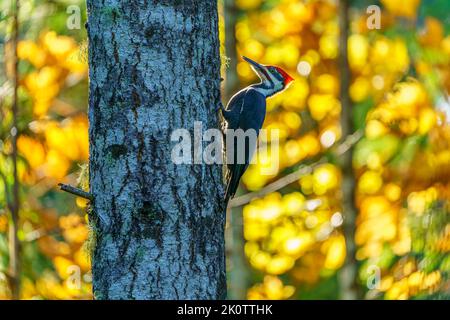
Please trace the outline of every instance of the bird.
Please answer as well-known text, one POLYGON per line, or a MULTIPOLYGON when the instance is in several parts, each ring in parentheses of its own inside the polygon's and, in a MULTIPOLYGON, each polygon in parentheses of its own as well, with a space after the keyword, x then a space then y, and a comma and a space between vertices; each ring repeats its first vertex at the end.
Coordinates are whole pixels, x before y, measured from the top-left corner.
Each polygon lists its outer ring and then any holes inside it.
POLYGON ((247 138, 245 134, 236 134, 237 130, 241 129, 241 133, 250 130, 254 130, 257 138, 265 120, 266 110, 266 99, 286 89, 294 79, 280 67, 269 65, 263 65, 243 55, 242 59, 249 63, 252 69, 260 79, 260 83, 252 84, 233 95, 225 109, 222 103, 219 109, 223 117, 222 128, 224 135, 224 140, 225 176, 226 189, 225 198, 226 203, 234 197, 241 178, 248 166, 255 150, 257 142, 247 138), (234 136, 230 136, 230 132, 234 132, 234 136))

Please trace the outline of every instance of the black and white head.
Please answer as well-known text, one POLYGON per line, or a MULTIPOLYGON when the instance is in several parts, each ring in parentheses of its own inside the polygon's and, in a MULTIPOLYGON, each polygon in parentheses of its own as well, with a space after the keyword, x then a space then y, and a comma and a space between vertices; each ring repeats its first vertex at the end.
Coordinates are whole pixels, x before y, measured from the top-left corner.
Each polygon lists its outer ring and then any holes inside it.
POLYGON ((244 56, 243 59, 248 62, 251 66, 253 70, 258 76, 261 80, 261 83, 255 87, 259 91, 267 97, 269 97, 286 89, 289 85, 294 79, 282 69, 280 67, 260 64, 244 56))

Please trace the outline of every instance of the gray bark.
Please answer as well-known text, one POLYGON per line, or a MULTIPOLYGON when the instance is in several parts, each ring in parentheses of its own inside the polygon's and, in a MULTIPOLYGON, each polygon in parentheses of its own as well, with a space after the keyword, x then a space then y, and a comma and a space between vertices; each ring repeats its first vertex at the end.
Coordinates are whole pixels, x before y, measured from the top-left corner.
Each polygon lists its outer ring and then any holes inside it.
POLYGON ((174 143, 169 140, 174 129, 184 128, 193 133, 194 121, 202 121, 204 130, 218 127, 216 110, 220 100, 220 66, 217 7, 216 1, 173 0, 109 1, 88 0, 88 24, 90 79, 89 119, 90 123, 90 190, 94 197, 90 215, 94 229, 95 245, 93 252, 93 288, 96 299, 217 299, 226 297, 224 238, 225 213, 221 169, 219 165, 177 165, 171 162, 171 153, 174 143))

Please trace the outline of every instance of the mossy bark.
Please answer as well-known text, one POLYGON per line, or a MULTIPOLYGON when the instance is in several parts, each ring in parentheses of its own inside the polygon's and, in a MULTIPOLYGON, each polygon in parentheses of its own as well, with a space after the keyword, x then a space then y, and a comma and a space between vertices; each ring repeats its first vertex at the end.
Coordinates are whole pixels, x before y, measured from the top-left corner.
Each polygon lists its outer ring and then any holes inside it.
POLYGON ((90 132, 90 191, 94 196, 91 218, 94 225, 96 245, 93 254, 93 290, 96 299, 209 299, 226 298, 226 286, 224 243, 224 209, 221 170, 220 165, 176 165, 170 160, 173 144, 170 140, 173 130, 183 128, 193 131, 195 121, 201 121, 204 129, 218 127, 216 110, 220 100, 220 66, 217 7, 216 1, 146 0, 136 1, 102 0, 88 0, 89 71, 90 83, 89 108, 90 132))

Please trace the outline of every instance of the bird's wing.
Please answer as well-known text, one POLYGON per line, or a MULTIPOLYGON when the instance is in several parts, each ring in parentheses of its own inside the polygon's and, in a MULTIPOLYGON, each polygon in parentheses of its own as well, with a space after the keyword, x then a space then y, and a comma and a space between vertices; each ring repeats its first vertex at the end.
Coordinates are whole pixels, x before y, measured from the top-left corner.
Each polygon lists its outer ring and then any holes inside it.
MULTIPOLYGON (((265 98, 255 90, 250 89, 245 92, 242 106, 239 114, 239 118, 236 125, 231 129, 241 129, 245 131, 249 129, 254 129, 258 133, 261 128, 265 113, 265 98), (262 119, 258 120, 257 111, 263 112, 262 119), (263 107, 263 109, 258 110, 259 107, 263 107)), ((234 139, 233 143, 234 149, 230 152, 227 151, 228 158, 233 157, 233 163, 227 163, 227 172, 225 177, 227 182, 226 201, 233 197, 239 185, 240 178, 248 167, 256 145, 249 145, 257 141, 250 141, 246 139, 244 143, 244 163, 238 163, 239 158, 237 152, 233 151, 238 149, 237 139, 234 139)))
POLYGON ((228 104, 226 109, 222 108, 222 114, 226 122, 226 129, 234 129, 234 130, 238 129, 239 123, 240 115, 243 109, 244 102, 247 90, 242 90, 234 95, 230 100, 228 104))

